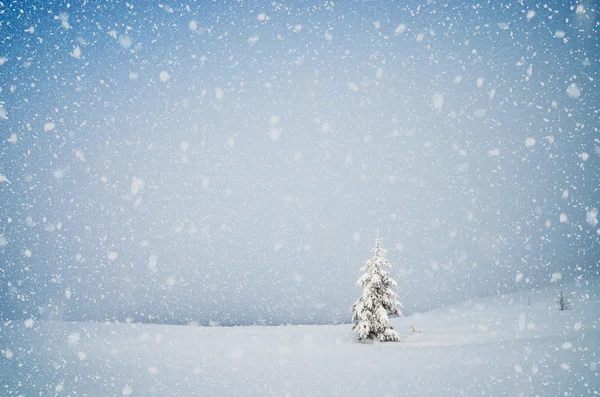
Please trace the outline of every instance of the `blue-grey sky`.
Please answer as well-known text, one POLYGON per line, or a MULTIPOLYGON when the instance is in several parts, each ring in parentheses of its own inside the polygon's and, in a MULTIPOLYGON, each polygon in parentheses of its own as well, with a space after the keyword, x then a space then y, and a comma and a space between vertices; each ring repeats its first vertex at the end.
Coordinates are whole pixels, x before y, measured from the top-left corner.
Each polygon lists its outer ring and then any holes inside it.
POLYGON ((0 12, 0 317, 78 320, 122 320, 235 324, 348 322, 351 304, 360 293, 355 285, 378 228, 399 284, 398 295, 409 314, 461 299, 542 284, 598 276, 600 249, 596 209, 600 206, 599 78, 600 40, 599 10, 595 2, 440 2, 436 1, 340 2, 107 2, 97 0, 70 2, 3 2, 0 12))

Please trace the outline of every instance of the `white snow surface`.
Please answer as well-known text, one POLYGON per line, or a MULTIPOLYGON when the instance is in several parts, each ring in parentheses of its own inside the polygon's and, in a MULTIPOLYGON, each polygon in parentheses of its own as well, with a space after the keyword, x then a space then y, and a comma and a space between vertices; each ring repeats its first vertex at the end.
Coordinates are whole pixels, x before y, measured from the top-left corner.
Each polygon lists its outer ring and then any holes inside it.
POLYGON ((599 361, 600 357, 600 288, 583 283, 562 287, 572 304, 573 310, 560 312, 555 302, 559 287, 555 285, 546 289, 478 299, 416 315, 391 320, 405 341, 398 343, 358 343, 350 324, 323 326, 238 327, 207 327, 140 324, 37 322, 30 329, 21 321, 3 321, 0 331, 0 386, 5 395, 170 396, 549 396, 574 396, 597 395, 600 391, 599 361), (409 325, 413 325, 423 333, 410 333, 409 325))

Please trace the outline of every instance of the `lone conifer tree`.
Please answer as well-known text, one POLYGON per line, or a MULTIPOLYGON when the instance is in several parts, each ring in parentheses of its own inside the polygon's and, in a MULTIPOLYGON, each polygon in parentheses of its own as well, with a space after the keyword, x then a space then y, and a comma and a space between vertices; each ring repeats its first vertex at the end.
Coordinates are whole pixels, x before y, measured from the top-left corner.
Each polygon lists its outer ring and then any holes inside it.
POLYGON ((570 310, 570 304, 569 300, 565 297, 562 290, 560 290, 559 297, 557 298, 557 302, 559 306, 560 311, 570 310))
POLYGON ((402 305, 397 300, 397 294, 391 289, 398 285, 383 268, 391 268, 391 263, 384 257, 385 251, 382 246, 378 235, 373 250, 374 257, 367 261, 361 270, 365 273, 357 280, 357 285, 363 289, 362 294, 352 307, 353 330, 357 332, 359 340, 377 339, 382 342, 389 341, 400 341, 399 334, 389 325, 389 316, 401 316, 402 305))

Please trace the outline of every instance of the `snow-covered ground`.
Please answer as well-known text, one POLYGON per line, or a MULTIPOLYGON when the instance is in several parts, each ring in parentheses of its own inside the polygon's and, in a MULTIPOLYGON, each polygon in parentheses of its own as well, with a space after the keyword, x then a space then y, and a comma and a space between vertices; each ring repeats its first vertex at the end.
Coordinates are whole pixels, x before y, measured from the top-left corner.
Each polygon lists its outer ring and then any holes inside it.
POLYGON ((559 312, 555 303, 557 288, 479 299, 392 321, 404 338, 404 343, 357 343, 349 325, 322 326, 236 327, 231 328, 128 324, 71 323, 23 321, 3 322, 0 334, 0 395, 130 396, 577 396, 600 394, 600 287, 582 284, 563 287, 573 306, 572 310, 559 312), (411 323, 423 333, 409 332, 411 323))

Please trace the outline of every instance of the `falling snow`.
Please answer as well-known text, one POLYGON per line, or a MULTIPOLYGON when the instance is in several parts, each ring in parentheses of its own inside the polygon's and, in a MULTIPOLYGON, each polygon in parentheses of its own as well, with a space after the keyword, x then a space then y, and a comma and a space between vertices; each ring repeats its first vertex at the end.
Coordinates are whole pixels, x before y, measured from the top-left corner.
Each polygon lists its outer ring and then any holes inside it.
POLYGON ((162 82, 165 82, 169 80, 170 78, 170 74, 166 71, 162 71, 159 73, 159 77, 162 82))
POLYGON ((597 349, 599 300, 600 204, 600 65, 598 2, 376 2, 125 2, 83 1, 66 3, 43 1, 0 3, 0 389, 7 395, 241 395, 395 395, 578 396, 599 394, 597 349), (350 307, 361 293, 354 285, 377 234, 389 250, 390 272, 406 317, 389 319, 402 340, 392 344, 358 343, 351 329, 350 307), (566 296, 572 309, 559 311, 557 298, 566 296))
POLYGON ((444 103, 444 99, 443 95, 439 93, 435 93, 432 98, 432 104, 435 109, 441 109, 444 103))

